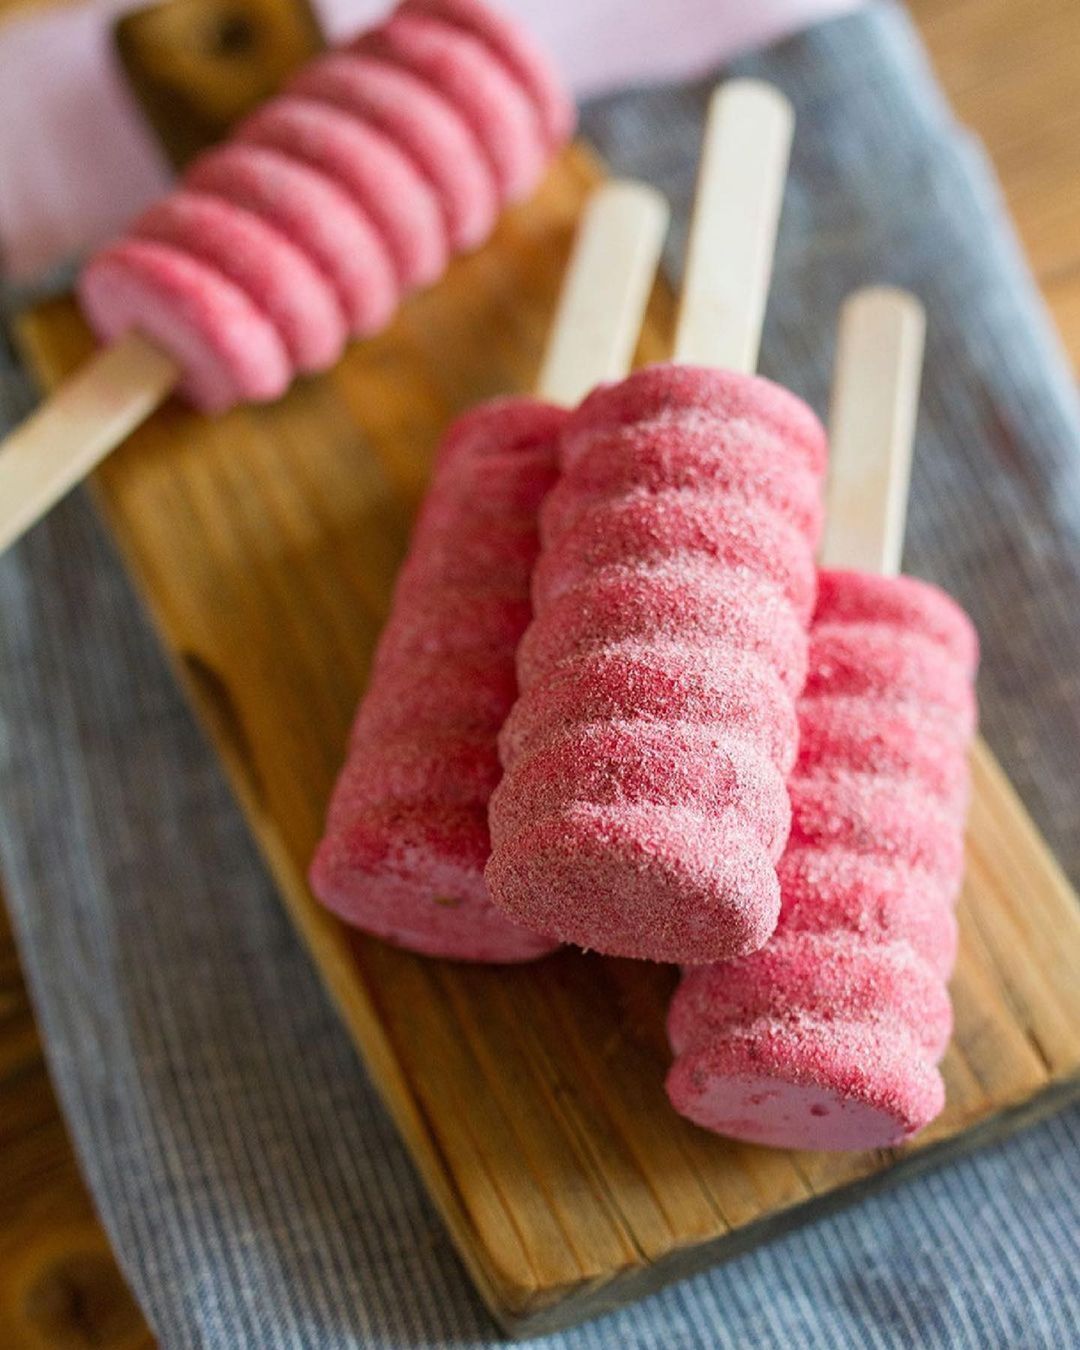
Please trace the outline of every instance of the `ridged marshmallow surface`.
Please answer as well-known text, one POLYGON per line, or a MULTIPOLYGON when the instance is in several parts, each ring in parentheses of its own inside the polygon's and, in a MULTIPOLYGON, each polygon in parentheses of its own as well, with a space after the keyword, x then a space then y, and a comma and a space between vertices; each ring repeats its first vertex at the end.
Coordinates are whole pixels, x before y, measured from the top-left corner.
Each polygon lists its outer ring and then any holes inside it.
POLYGON ((955 957, 957 931, 953 906, 963 869, 962 840, 968 788, 967 753, 975 722, 973 683, 978 647, 970 622, 947 596, 923 582, 845 572, 823 572, 811 638, 807 684, 799 705, 800 754, 789 784, 793 815, 792 834, 780 866, 782 910, 776 933, 763 950, 735 961, 687 971, 669 1009, 669 1037, 676 1057, 667 1083, 675 1109, 708 1129, 758 1143, 806 1149, 835 1150, 889 1147, 907 1139, 941 1111, 945 1090, 937 1067, 951 1032, 951 1010, 945 986, 955 957))
POLYGON ((564 414, 548 404, 508 398, 482 406, 455 423, 439 451, 430 487, 376 652, 370 683, 355 720, 348 755, 330 803, 326 829, 311 869, 311 885, 321 901, 355 926, 426 955, 490 962, 526 961, 554 949, 554 942, 515 924, 491 904, 482 872, 489 852, 487 801, 501 774, 495 738, 516 694, 513 653, 530 617, 529 574, 538 549, 537 508, 555 477, 555 439, 564 414))
POLYGON ((820 526, 820 486, 825 460, 824 432, 806 405, 766 379, 663 364, 596 391, 568 418, 560 437, 561 478, 541 510, 542 554, 533 577, 534 620, 519 649, 520 696, 500 736, 505 775, 490 804, 493 855, 486 871, 492 894, 507 915, 539 932, 612 955, 701 964, 759 948, 773 931, 780 903, 776 864, 787 838, 789 811, 785 782, 797 752, 795 701, 805 673, 806 632, 816 592, 813 553, 820 526))
POLYGON ((316 58, 276 96, 242 123, 228 143, 199 157, 176 189, 88 262, 79 280, 79 298, 88 322, 105 343, 136 329, 173 357, 183 372, 180 391, 207 413, 279 397, 296 375, 325 370, 337 360, 348 337, 368 336, 385 326, 408 291, 435 282, 455 252, 476 248, 491 232, 501 207, 533 190, 550 158, 573 130, 573 107, 543 55, 515 23, 476 0, 405 0, 384 23, 333 53, 316 58))

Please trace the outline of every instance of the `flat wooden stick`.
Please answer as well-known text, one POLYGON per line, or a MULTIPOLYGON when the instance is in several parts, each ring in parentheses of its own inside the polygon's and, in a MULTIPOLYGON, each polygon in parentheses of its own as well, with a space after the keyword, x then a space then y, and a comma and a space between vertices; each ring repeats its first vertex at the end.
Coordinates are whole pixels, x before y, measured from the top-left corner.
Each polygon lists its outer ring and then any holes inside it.
POLYGON ((712 97, 707 121, 674 347, 675 361, 719 366, 751 374, 756 368, 795 117, 789 101, 771 85, 753 80, 735 80, 720 86, 712 97))
POLYGON ((887 287, 870 287, 854 292, 842 308, 830 413, 830 458, 825 539, 821 557, 822 565, 895 575, 900 569, 925 335, 925 314, 919 301, 907 292, 887 287))
POLYGON ((660 193, 645 184, 617 180, 598 189, 589 200, 581 219, 536 386, 539 397, 572 407, 598 383, 624 376, 630 367, 653 283, 670 214, 668 203, 660 193))
POLYGON ((0 445, 0 553, 13 543, 149 416, 174 387, 181 373, 173 361, 134 333, 96 354, 0 445))

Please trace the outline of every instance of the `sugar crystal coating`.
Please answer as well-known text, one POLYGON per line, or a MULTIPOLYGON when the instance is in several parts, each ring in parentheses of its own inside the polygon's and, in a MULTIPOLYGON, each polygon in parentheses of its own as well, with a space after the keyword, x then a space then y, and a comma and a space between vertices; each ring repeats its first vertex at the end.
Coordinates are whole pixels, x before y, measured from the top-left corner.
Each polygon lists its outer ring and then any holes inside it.
POLYGON ((361 35, 354 45, 358 52, 398 64, 420 76, 457 108, 472 129, 491 168, 502 199, 512 202, 523 197, 536 185, 547 157, 548 149, 543 130, 528 94, 483 41, 435 16, 401 8, 376 29, 361 35))
POLYGON ((206 409, 221 409, 240 399, 261 401, 275 398, 285 390, 290 378, 290 360, 280 333, 240 286, 196 256, 156 241, 133 238, 101 250, 83 281, 83 301, 95 309, 97 334, 107 343, 125 335, 129 312, 141 310, 140 332, 174 358, 184 371, 184 391, 206 409))
POLYGON ((490 233, 501 203, 494 177, 473 131, 452 104, 409 70, 354 52, 333 52, 308 64, 289 84, 290 92, 330 105, 371 123, 402 148, 432 189, 443 214, 450 247, 463 250, 474 248, 490 233))
POLYGON ((533 576, 534 619, 518 651, 520 695, 499 736, 505 776, 490 800, 493 853, 486 872, 493 897, 509 916, 543 933, 606 953, 658 960, 702 963, 757 949, 772 931, 780 905, 776 864, 786 841, 790 817, 785 781, 797 754, 795 698, 806 673, 806 627, 814 601, 813 553, 820 521, 819 490, 825 455, 822 427, 800 400, 764 380, 711 370, 668 365, 651 367, 593 393, 570 415, 560 434, 561 478, 541 509, 542 554, 533 576))
POLYGON ((454 423, 438 452, 431 482, 373 663, 370 683, 355 718, 348 753, 329 805, 325 832, 311 867, 311 887, 327 907, 369 932, 428 955, 493 962, 530 960, 553 949, 555 941, 511 922, 490 901, 482 873, 490 850, 486 803, 501 774, 495 738, 515 698, 514 651, 529 618, 529 567, 539 547, 536 522, 540 501, 555 477, 555 438, 564 414, 551 406, 527 399, 501 399, 482 406, 454 423), (500 566, 503 557, 522 561, 520 572, 500 566))
MULTIPOLYGON (((345 324, 345 335, 368 335, 385 325, 397 302, 398 288, 392 256, 374 226, 344 188, 310 165, 272 146, 228 142, 200 156, 188 170, 184 180, 187 187, 256 216, 302 251, 327 280, 340 306, 345 324)), ((86 275, 92 276, 93 260, 86 275)))
POLYGON ((345 321, 331 285, 300 248, 255 214, 214 197, 183 188, 162 199, 136 220, 130 232, 136 237, 184 251, 221 273, 244 291, 255 306, 260 307, 280 335, 293 363, 300 371, 318 370, 337 358, 347 335, 345 321))
POLYGON ((568 139, 574 129, 576 111, 561 83, 555 78, 548 59, 524 28, 510 20, 503 10, 490 7, 478 0, 404 0, 403 9, 408 12, 424 13, 456 26, 483 42, 503 62, 511 76, 525 89, 538 112, 548 146, 556 147, 568 139))
POLYGON ((799 703, 800 753, 789 783, 793 815, 791 837, 779 867, 783 903, 776 931, 762 951, 686 972, 669 1010, 668 1031, 675 1059, 668 1078, 669 1099, 682 1114, 716 1132, 780 1147, 834 1150, 885 1147, 901 1143, 933 1119, 945 1101, 938 1063, 947 1045, 952 1019, 946 988, 956 949, 955 898, 963 872, 962 839, 967 799, 967 752, 975 722, 974 677, 978 644, 968 618, 946 595, 923 582, 823 571, 811 634, 806 691, 799 703))
POLYGON ((77 286, 83 313, 100 339, 109 342, 137 329, 178 362, 183 395, 205 412, 221 412, 239 403, 280 397, 296 373, 326 370, 336 361, 348 336, 365 337, 384 327, 408 292, 436 280, 455 251, 475 248, 489 235, 501 207, 533 190, 547 162, 573 129, 573 107, 544 57, 517 25, 477 0, 406 0, 380 25, 332 53, 318 57, 239 126, 229 142, 198 157, 173 192, 85 265, 77 286))
POLYGON ((383 131, 339 108, 287 91, 251 114, 235 129, 232 144, 265 146, 303 164, 338 186, 363 218, 371 224, 392 261, 396 283, 402 292, 429 284, 445 269, 450 252, 442 211, 433 190, 413 163, 383 131))

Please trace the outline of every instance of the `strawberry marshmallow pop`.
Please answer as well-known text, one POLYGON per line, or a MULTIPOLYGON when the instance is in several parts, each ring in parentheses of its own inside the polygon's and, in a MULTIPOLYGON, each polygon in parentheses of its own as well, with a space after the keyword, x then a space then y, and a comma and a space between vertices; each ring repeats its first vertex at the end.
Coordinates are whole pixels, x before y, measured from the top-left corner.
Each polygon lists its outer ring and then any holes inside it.
POLYGON ((199 156, 172 191, 86 264, 78 283, 79 302, 90 325, 106 347, 0 448, 0 550, 12 542, 176 389, 205 413, 278 398, 298 375, 326 370, 337 361, 347 340, 371 335, 386 325, 407 293, 436 281, 454 253, 474 249, 488 237, 503 206, 527 196, 574 127, 573 105, 530 35, 480 0, 404 0, 380 26, 306 65, 277 95, 240 124, 228 142, 199 156))
POLYGON ((924 323, 916 302, 898 292, 870 290, 855 296, 844 309, 832 419, 832 460, 826 545, 810 642, 808 679, 799 704, 800 755, 789 783, 794 828, 780 867, 782 910, 776 933, 763 950, 736 960, 687 971, 670 1007, 668 1030, 675 1057, 666 1088, 676 1110, 706 1128, 751 1142, 802 1149, 849 1150, 895 1146, 929 1123, 943 1107, 944 1087, 938 1067, 952 1028, 946 984, 954 959, 957 932, 953 906, 963 871, 963 834, 968 786, 967 753, 975 722, 974 679, 978 645, 970 621, 950 598, 926 583, 897 575, 924 323))
POLYGON ((464 415, 451 427, 438 453, 431 483, 374 660, 371 681, 357 714, 348 755, 330 803, 326 829, 311 869, 311 888, 328 907, 364 930, 427 955, 491 962, 523 961, 548 953, 557 943, 513 922, 491 904, 482 873, 489 853, 487 801, 500 775, 495 738, 516 694, 513 655, 530 616, 529 581, 538 548, 537 511, 555 476, 555 441, 569 405, 581 396, 582 385, 626 371, 657 262, 668 208, 653 190, 628 182, 600 188, 585 211, 535 398, 498 398, 464 415))
POLYGON ((769 86, 740 80, 719 90, 709 119, 673 363, 652 366, 592 392, 561 426, 560 480, 541 509, 541 553, 533 581, 534 619, 519 650, 519 696, 500 737, 505 774, 489 805, 493 852, 486 872, 493 898, 508 917, 544 936, 614 955, 684 963, 707 963, 761 948, 776 924, 781 899, 777 868, 791 819, 785 783, 798 749, 795 702, 804 681, 826 440, 815 414, 790 392, 751 373, 756 362, 792 126, 790 105, 769 86))

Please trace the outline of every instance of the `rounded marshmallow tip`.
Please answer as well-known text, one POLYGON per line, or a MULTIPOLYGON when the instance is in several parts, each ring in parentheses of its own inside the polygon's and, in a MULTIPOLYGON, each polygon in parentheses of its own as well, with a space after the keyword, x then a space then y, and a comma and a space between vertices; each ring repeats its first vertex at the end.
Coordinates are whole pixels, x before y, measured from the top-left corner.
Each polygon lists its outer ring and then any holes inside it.
POLYGON ((952 907, 962 877, 968 746, 975 720, 973 681, 978 646, 969 621, 949 597, 920 581, 823 572, 809 646, 807 691, 799 704, 800 754, 789 784, 793 831, 778 868, 782 907, 775 934, 760 952, 685 973, 669 1009, 668 1034, 675 1057, 666 1086, 675 1109, 708 1129, 749 1141, 781 1147, 836 1150, 890 1147, 902 1142, 929 1123, 942 1108, 945 1090, 937 1065, 946 1048, 952 1020, 946 984, 957 950, 957 921, 952 907))
POLYGON ((309 876, 317 897, 349 923, 423 954, 477 961, 524 961, 554 950, 557 940, 516 924, 492 904, 483 873, 490 849, 486 803, 501 774, 495 738, 515 695, 514 651, 529 617, 528 574, 539 543, 535 527, 536 507, 555 476, 555 440, 564 412, 531 399, 499 399, 472 411, 451 426, 436 457, 431 481, 372 666, 371 681, 354 720, 348 754, 329 804, 325 831, 309 876))

